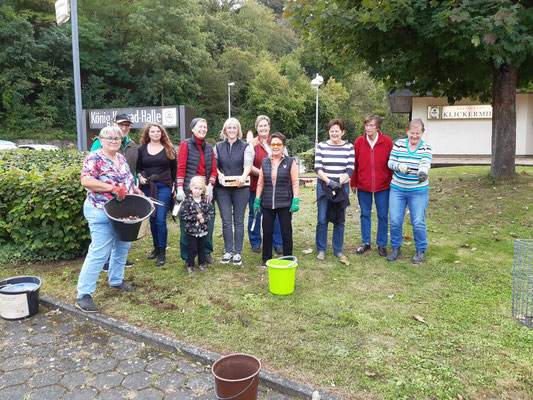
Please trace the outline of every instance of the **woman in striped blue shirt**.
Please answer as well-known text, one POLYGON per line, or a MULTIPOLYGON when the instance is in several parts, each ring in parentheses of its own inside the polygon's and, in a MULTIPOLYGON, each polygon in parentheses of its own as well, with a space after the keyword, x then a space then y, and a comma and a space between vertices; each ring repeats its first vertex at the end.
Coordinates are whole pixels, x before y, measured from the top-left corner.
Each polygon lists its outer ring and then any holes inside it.
POLYGON ((331 211, 335 206, 326 195, 334 194, 340 190, 346 193, 346 206, 337 213, 339 218, 335 218, 332 240, 333 252, 343 264, 350 265, 349 260, 343 253, 345 208, 349 203, 349 182, 354 169, 355 154, 353 144, 346 142, 342 139, 345 132, 345 125, 342 119, 336 118, 329 122, 328 127, 330 140, 318 143, 315 156, 315 171, 318 175, 317 184, 317 204, 318 210, 316 234, 317 259, 324 260, 327 246, 327 238, 328 224, 331 219, 331 211))
POLYGON ((389 201, 390 241, 393 252, 387 257, 387 261, 396 261, 401 253, 401 246, 403 237, 402 230, 406 206, 409 206, 409 210, 415 243, 416 253, 411 261, 417 265, 425 260, 425 252, 427 248, 427 236, 425 220, 425 214, 428 203, 428 190, 429 186, 428 175, 432 158, 432 146, 422 140, 424 125, 421 119, 415 119, 410 122, 407 128, 407 139, 400 139, 396 141, 391 152, 388 164, 389 168, 394 171, 391 185, 389 201))

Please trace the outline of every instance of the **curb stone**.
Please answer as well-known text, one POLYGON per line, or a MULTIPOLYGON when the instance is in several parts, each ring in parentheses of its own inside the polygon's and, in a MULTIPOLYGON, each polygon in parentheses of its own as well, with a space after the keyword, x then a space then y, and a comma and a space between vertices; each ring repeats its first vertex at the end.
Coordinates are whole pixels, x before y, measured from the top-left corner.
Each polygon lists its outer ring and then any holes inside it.
MULTIPOLYGON (((143 342, 150 345, 167 351, 180 353, 185 357, 203 364, 210 366, 223 355, 191 345, 187 343, 174 339, 159 333, 155 333, 147 329, 131 325, 111 317, 98 313, 86 313, 78 309, 73 305, 64 302, 49 296, 40 294, 39 302, 44 306, 53 309, 58 309, 69 314, 85 319, 118 334, 122 335, 131 339, 143 342)), ((311 400, 314 392, 318 392, 320 400, 344 400, 344 398, 320 389, 271 373, 267 371, 261 370, 259 377, 260 383, 272 389, 288 395, 311 400)))

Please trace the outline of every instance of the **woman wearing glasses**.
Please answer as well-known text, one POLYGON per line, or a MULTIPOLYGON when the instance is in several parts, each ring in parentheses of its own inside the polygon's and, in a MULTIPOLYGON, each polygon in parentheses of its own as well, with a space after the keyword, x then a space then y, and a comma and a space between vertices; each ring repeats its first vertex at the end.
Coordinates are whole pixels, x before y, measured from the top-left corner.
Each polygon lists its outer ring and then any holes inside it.
POLYGON ((275 217, 279 216, 283 246, 283 256, 292 255, 293 248, 292 231, 292 213, 299 211, 299 185, 298 170, 294 159, 284 155, 286 137, 278 132, 271 135, 270 140, 270 145, 272 153, 268 158, 263 158, 256 191, 256 198, 254 204, 254 212, 261 208, 263 213, 263 235, 262 266, 266 268, 266 262, 272 258, 272 246, 275 217))
POLYGON ((345 132, 345 125, 343 119, 335 118, 328 123, 329 140, 319 143, 316 150, 315 161, 315 171, 318 175, 317 186, 317 209, 318 207, 316 234, 317 260, 324 260, 327 244, 328 222, 333 223, 332 247, 334 255, 339 258, 340 262, 346 265, 351 265, 348 259, 343 253, 343 249, 345 218, 345 210, 349 204, 349 187, 348 183, 353 173, 355 157, 353 145, 341 139, 345 132))
POLYGON ((227 263, 231 262, 235 265, 241 265, 243 260, 241 256, 244 236, 244 216, 249 199, 249 176, 254 158, 254 150, 250 145, 242 141, 242 131, 240 122, 234 118, 229 118, 224 124, 221 135, 224 140, 216 144, 214 150, 218 175, 216 186, 216 198, 221 215, 225 252, 220 263, 227 263))
POLYGON ((84 215, 88 222, 91 238, 91 243, 78 279, 78 293, 76 306, 86 312, 96 312, 98 308, 93 301, 93 293, 96 288, 96 282, 105 262, 109 259, 109 270, 108 281, 111 287, 128 292, 134 291, 134 287, 124 281, 124 269, 130 244, 129 242, 120 241, 111 226, 110 221, 103 211, 103 204, 114 197, 122 200, 129 193, 143 194, 134 184, 134 179, 124 156, 118 153, 122 140, 120 127, 113 126, 103 128, 98 136, 102 147, 90 153, 86 158, 83 165, 81 175, 81 185, 87 189, 87 197, 84 203, 84 215))

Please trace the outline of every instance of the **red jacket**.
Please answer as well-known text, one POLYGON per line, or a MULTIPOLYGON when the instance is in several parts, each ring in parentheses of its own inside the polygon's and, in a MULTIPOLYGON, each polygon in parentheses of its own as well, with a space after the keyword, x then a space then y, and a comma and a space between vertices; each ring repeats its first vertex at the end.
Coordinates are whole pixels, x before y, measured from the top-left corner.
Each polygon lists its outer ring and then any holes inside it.
POLYGON ((389 189, 393 171, 389 169, 387 164, 393 145, 391 138, 380 133, 373 149, 367 141, 366 134, 356 139, 354 143, 355 157, 354 172, 350 181, 350 186, 365 191, 373 193, 384 190, 389 189))

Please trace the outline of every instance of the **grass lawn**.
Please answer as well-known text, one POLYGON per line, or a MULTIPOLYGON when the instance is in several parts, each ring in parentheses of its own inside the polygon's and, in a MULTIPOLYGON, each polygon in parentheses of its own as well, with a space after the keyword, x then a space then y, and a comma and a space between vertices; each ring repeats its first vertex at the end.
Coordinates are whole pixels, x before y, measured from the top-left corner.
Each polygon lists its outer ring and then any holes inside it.
MULTIPOLYGON (((260 267, 260 255, 253 253, 246 242, 242 266, 214 264, 209 272, 187 275, 178 250, 178 225, 169 220, 170 238, 166 266, 159 268, 145 258, 151 249, 151 237, 133 243, 129 258, 136 261, 135 267, 126 270, 126 279, 139 288, 134 294, 118 293, 106 286, 107 274, 102 272, 94 299, 104 313, 221 353, 246 352, 261 358, 264 368, 354 399, 456 399, 461 397, 465 399, 533 399, 533 330, 519 324, 511 318, 513 252, 514 238, 533 238, 533 168, 518 168, 519 176, 511 182, 495 183, 488 178, 489 167, 456 167, 431 170, 430 176, 430 200, 427 215, 429 249, 426 262, 417 267, 409 262, 415 251, 411 226, 405 222, 401 261, 389 263, 377 254, 377 248, 359 257, 354 251, 360 243, 359 209, 354 198, 347 214, 344 250, 352 264, 348 267, 341 265, 328 248, 325 261, 317 262, 314 244, 316 209, 314 188, 302 188, 300 211, 294 215, 294 253, 298 258, 295 293, 288 296, 275 296, 268 291, 268 272, 260 267)), ((3 266, 0 278, 32 273, 43 278, 42 293, 71 302, 75 299, 77 278, 83 259, 69 261, 3 266)), ((223 250, 220 218, 217 214, 214 255, 220 260, 223 250)))

